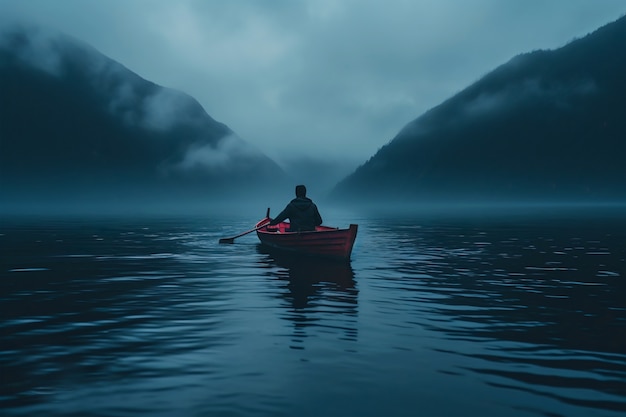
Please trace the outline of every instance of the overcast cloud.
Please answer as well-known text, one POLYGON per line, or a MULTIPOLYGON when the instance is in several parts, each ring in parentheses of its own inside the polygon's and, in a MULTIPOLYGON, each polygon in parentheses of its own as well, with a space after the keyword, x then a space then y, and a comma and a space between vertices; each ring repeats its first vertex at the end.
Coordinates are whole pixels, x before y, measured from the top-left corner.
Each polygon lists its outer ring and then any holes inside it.
POLYGON ((398 0, 378 1, 356 0, 175 0, 27 0, 0 0, 0 16, 10 19, 21 19, 57 29, 86 42, 150 81, 186 92, 196 98, 213 118, 226 124, 240 136, 280 163, 293 159, 329 157, 349 162, 352 167, 364 162, 409 122, 464 88, 519 53, 560 47, 622 16, 626 11, 624 0, 398 0))

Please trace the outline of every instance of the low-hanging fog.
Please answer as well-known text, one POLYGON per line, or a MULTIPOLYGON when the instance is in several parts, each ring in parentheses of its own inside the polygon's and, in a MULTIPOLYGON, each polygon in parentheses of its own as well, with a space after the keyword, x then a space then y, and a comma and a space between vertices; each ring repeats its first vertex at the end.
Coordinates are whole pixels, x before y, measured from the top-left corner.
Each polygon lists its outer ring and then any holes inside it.
MULTIPOLYGON (((0 158, 2 209, 30 207, 41 211, 133 206, 141 210, 166 210, 231 206, 282 205, 293 196, 293 186, 306 183, 310 196, 327 204, 422 206, 446 203, 519 202, 545 201, 602 204, 623 200, 623 192, 614 192, 624 181, 624 171, 613 160, 625 151, 618 140, 591 148, 586 143, 620 136, 621 128, 610 101, 621 92, 620 78, 605 75, 619 70, 621 54, 611 54, 611 40, 595 38, 592 57, 580 47, 574 60, 563 47, 618 18, 626 11, 621 3, 605 2, 601 7, 575 1, 563 7, 542 6, 544 14, 533 13, 533 37, 516 37, 510 18, 519 19, 521 7, 486 0, 481 7, 443 3, 429 8, 422 3, 327 7, 313 1, 291 6, 222 6, 207 1, 205 9, 191 3, 154 3, 153 22, 166 10, 188 24, 178 40, 170 37, 157 48, 137 48, 133 40, 149 43, 145 35, 166 36, 154 26, 144 26, 146 14, 138 15, 134 26, 117 25, 129 41, 117 46, 98 27, 123 9, 116 2, 97 6, 102 22, 94 22, 91 30, 60 11, 93 7, 69 0, 46 13, 34 13, 35 7, 50 8, 46 3, 11 4, 1 1, 0 66, 3 97, 0 103, 2 154, 0 158), (202 15, 209 21, 226 10, 225 20, 239 25, 219 25, 209 32, 195 24, 202 15), (587 75, 571 71, 558 74, 553 69, 578 59, 586 65, 587 75), (393 31, 376 32, 368 24, 374 18, 394 22, 393 31), (467 44, 466 25, 482 18, 492 25, 473 25, 477 45, 467 44), (580 17, 579 24, 547 17, 566 11, 580 17), (415 25, 415 19, 448 25, 415 25), (465 6, 464 22, 454 19, 465 6), (511 36, 516 42, 489 42, 511 36), (605 49, 611 60, 597 57, 605 49), (508 59, 521 53, 529 59, 508 59), (289 21, 289 26, 266 26, 289 21), (157 59, 149 50, 163 53, 157 59)), ((135 3, 124 10, 132 16, 143 9, 135 3)))

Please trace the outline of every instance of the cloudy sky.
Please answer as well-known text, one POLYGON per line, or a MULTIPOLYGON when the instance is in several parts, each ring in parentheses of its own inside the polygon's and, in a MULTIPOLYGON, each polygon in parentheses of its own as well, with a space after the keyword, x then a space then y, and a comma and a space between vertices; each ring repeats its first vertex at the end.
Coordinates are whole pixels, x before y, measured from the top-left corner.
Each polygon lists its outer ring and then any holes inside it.
POLYGON ((557 48, 626 14, 626 2, 619 0, 235 0, 0 0, 0 15, 6 19, 21 19, 57 29, 84 41, 150 81, 186 92, 198 99, 210 115, 279 162, 300 158, 330 158, 346 161, 353 167, 369 158, 407 123, 466 87, 496 67, 520 53, 541 49, 557 48))

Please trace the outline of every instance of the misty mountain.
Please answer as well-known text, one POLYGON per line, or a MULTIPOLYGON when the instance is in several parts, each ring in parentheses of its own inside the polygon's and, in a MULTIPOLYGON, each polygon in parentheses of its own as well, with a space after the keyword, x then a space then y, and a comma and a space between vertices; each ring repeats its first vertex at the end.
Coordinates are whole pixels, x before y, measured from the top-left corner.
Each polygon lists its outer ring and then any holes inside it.
POLYGON ((335 199, 389 201, 537 199, 580 201, 625 199, 626 190, 626 16, 556 50, 540 50, 519 55, 446 101, 405 126, 396 137, 336 187, 332 194, 335 199))
POLYGON ((241 187, 260 187, 266 181, 280 181, 285 175, 281 168, 266 156, 241 139, 225 125, 212 119, 195 99, 181 92, 159 86, 144 79, 90 47, 63 35, 47 33, 39 29, 14 28, 0 32, 0 195, 3 200, 43 201, 48 198, 63 199, 99 198, 136 199, 158 196, 166 198, 198 198, 210 200, 228 194, 243 194, 241 187))

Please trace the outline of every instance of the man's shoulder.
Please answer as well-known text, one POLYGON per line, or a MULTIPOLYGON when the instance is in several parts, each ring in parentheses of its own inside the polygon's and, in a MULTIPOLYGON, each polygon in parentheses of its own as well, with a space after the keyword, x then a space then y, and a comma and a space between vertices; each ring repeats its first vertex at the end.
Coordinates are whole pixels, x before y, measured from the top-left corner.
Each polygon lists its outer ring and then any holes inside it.
POLYGON ((293 199, 292 199, 290 203, 288 204, 295 204, 293 205, 302 204, 308 204, 313 203, 312 200, 306 197, 298 197, 293 199))

